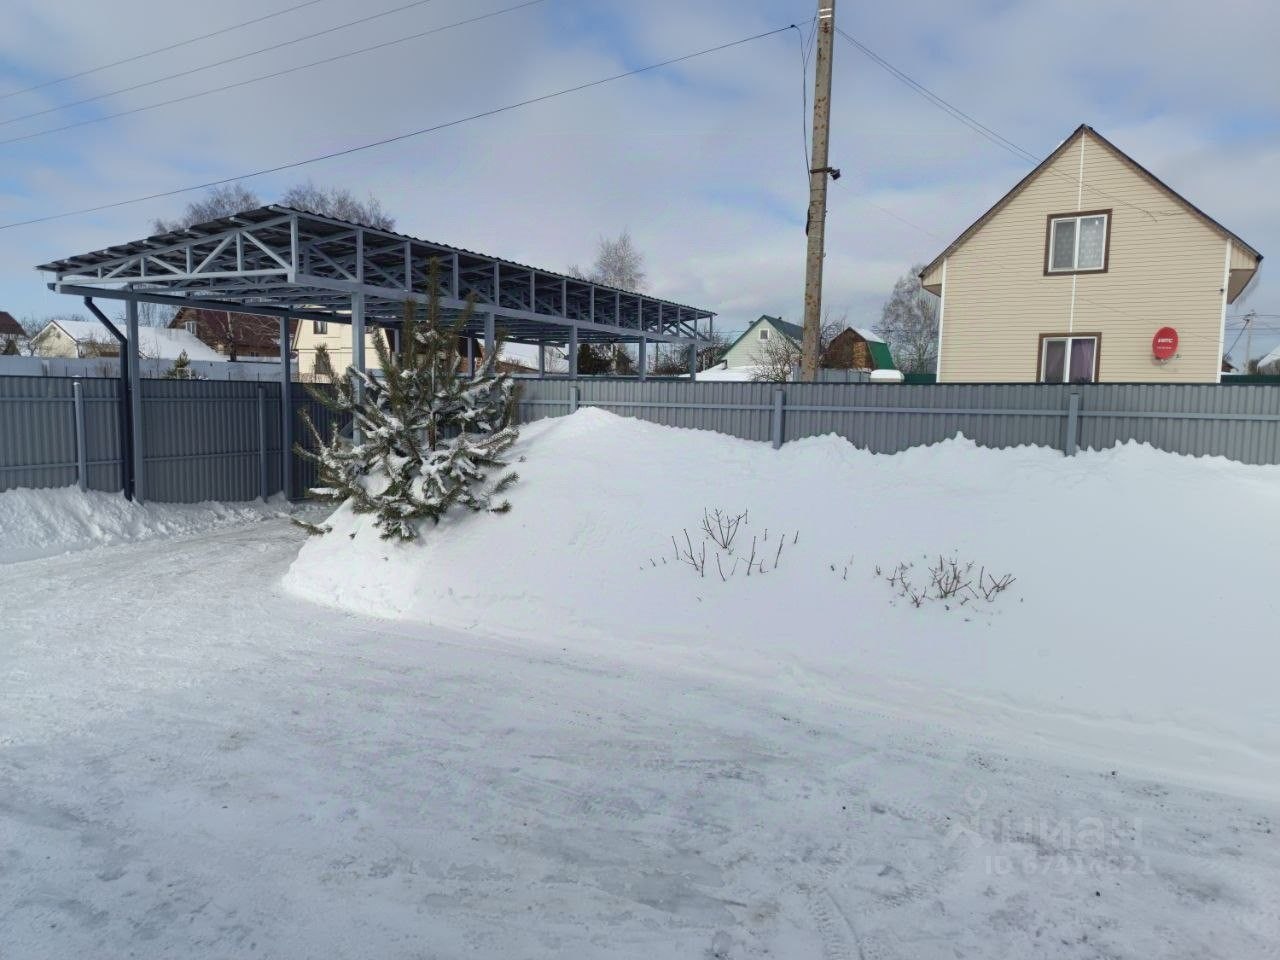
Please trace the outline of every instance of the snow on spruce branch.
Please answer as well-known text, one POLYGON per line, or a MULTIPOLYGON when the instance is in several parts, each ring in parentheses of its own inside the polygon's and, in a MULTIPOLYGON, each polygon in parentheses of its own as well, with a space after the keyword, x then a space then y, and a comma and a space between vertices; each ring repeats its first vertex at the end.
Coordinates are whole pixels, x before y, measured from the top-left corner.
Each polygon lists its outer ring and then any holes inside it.
MULTIPOLYGON (((373 514, 382 539, 416 540, 425 521, 436 523, 454 506, 477 512, 505 513, 511 506, 501 495, 518 479, 511 471, 491 480, 490 473, 508 466, 503 456, 519 435, 514 425, 515 385, 510 375, 495 370, 496 348, 473 378, 462 373, 458 344, 474 312, 470 300, 456 321, 446 322, 440 310, 436 264, 432 265, 425 319, 419 316, 420 308, 411 301, 405 303, 400 353, 391 353, 384 337, 374 337, 381 375, 349 368, 344 375, 336 375, 323 345, 317 350, 316 369, 333 384, 329 389, 310 388, 313 395, 334 413, 337 422, 327 440, 303 411, 315 450, 298 445, 299 454, 319 465, 320 483, 310 491, 320 499, 349 504, 356 513, 373 514), (355 428, 349 438, 337 425, 346 421, 355 428)), ((324 527, 303 524, 310 533, 327 533, 324 527)))

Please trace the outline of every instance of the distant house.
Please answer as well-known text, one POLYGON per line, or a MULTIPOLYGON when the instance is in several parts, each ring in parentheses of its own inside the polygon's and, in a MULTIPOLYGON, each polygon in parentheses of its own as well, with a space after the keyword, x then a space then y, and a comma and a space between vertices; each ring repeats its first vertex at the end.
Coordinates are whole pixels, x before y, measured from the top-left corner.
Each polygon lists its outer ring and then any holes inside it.
POLYGON ((28 338, 25 330, 11 314, 0 310, 0 355, 11 355, 20 353, 26 344, 28 338))
MULTIPOLYGON (((771 346, 783 342, 798 356, 802 348, 803 330, 801 326, 764 314, 732 343, 722 356, 723 369, 727 371, 754 369, 763 363, 771 346)), ((868 329, 848 327, 833 338, 820 357, 820 367, 833 369, 884 370, 896 369, 888 345, 868 329)))
MULTIPOLYGON (((86 358, 119 356, 119 348, 117 343, 99 322, 65 320, 59 319, 51 321, 32 338, 31 345, 35 356, 50 358, 86 358)), ((142 357, 151 359, 176 360, 184 351, 190 361, 222 361, 226 358, 184 329, 156 327, 141 327, 139 333, 139 352, 142 357)))
POLYGON ((1257 366, 1257 373, 1272 376, 1280 376, 1280 347, 1277 347, 1258 361, 1257 366))
MULTIPOLYGON (((326 348, 334 371, 343 371, 353 363, 352 330, 350 324, 316 320, 303 320, 297 328, 294 337, 294 346, 298 359, 298 369, 304 379, 312 379, 316 375, 315 364, 317 349, 322 345, 326 348)), ((364 346, 366 367, 376 369, 378 364, 375 342, 375 337, 386 336, 379 328, 368 328, 365 333, 364 346)))
POLYGON ((938 382, 1220 382, 1226 306, 1237 299, 1256 275, 1262 256, 1256 249, 1199 209, 1087 125, 1083 125, 944 250, 920 275, 924 289, 940 297, 938 382))
POLYGON ((827 369, 878 370, 895 370, 896 366, 887 343, 871 331, 860 328, 847 328, 831 340, 820 360, 820 366, 827 369))
MULTIPOLYGON (((279 321, 273 317, 187 307, 181 307, 169 325, 170 329, 185 330, 229 360, 279 359, 279 321)), ((297 330, 297 320, 292 329, 297 330)))
POLYGON ((764 361, 770 343, 782 339, 799 351, 803 336, 803 329, 798 325, 784 321, 780 318, 762 315, 727 348, 722 359, 728 369, 740 369, 756 367, 764 361))

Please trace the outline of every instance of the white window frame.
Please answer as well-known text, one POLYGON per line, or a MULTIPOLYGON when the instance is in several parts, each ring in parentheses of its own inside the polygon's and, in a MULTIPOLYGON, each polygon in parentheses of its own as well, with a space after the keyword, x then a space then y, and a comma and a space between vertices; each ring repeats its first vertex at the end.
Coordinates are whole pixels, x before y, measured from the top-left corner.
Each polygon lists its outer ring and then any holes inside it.
POLYGON ((1039 383, 1049 383, 1046 378, 1048 354, 1048 345, 1053 342, 1063 342, 1067 344, 1064 354, 1063 379, 1054 383, 1073 384, 1069 377, 1071 366, 1071 355, 1076 341, 1093 341, 1093 361, 1091 366, 1089 383, 1097 383, 1099 368, 1100 334, 1078 335, 1063 334, 1046 336, 1041 340, 1040 355, 1040 366, 1038 379, 1039 383))
POLYGON ((328 336, 329 321, 313 320, 313 335, 320 336, 328 336))
POLYGON ((1084 273, 1095 273, 1108 272, 1111 210, 1101 211, 1087 211, 1076 214, 1054 215, 1050 217, 1045 258, 1045 274, 1066 275, 1084 273), (1086 219, 1103 219, 1102 260, 1100 266, 1083 268, 1079 266, 1080 243, 1082 233, 1079 222, 1086 219), (1065 222, 1075 223, 1074 243, 1071 267, 1054 267, 1053 256, 1058 225, 1065 222))
POLYGON ((187 332, 194 336, 197 335, 198 321, 196 320, 188 320, 184 322, 184 327, 187 332))

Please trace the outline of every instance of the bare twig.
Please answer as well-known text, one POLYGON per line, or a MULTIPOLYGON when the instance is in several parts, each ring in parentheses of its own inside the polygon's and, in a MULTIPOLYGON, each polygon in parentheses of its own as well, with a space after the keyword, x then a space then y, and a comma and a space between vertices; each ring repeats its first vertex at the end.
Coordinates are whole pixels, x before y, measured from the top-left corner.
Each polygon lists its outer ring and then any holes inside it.
POLYGON ((739 527, 747 518, 746 512, 734 515, 720 509, 711 510, 704 507, 704 515, 701 523, 701 527, 705 535, 717 546, 732 554, 732 546, 739 527))

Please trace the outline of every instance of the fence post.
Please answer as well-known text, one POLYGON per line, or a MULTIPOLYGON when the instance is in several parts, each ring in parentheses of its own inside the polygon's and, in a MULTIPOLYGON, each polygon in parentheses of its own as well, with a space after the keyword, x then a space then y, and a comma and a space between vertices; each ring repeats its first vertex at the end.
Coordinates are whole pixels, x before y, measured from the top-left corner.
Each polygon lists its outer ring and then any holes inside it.
POLYGON ((74 415, 75 436, 78 486, 81 491, 87 490, 87 447, 85 423, 85 411, 81 381, 77 378, 73 384, 74 415))
POLYGON ((771 436, 773 448, 778 450, 783 442, 783 435, 785 392, 781 387, 774 390, 771 420, 771 436))
POLYGON ((1078 448, 1078 434, 1080 397, 1079 393, 1071 393, 1069 397, 1069 402, 1067 416, 1067 426, 1064 452, 1067 457, 1076 456, 1078 448))
POLYGON ((576 412, 579 408, 579 389, 576 385, 569 388, 569 401, 570 413, 576 412))
POLYGON ((259 465, 260 497, 264 502, 269 498, 268 483, 268 465, 265 388, 261 384, 257 388, 257 403, 259 446, 259 465))

